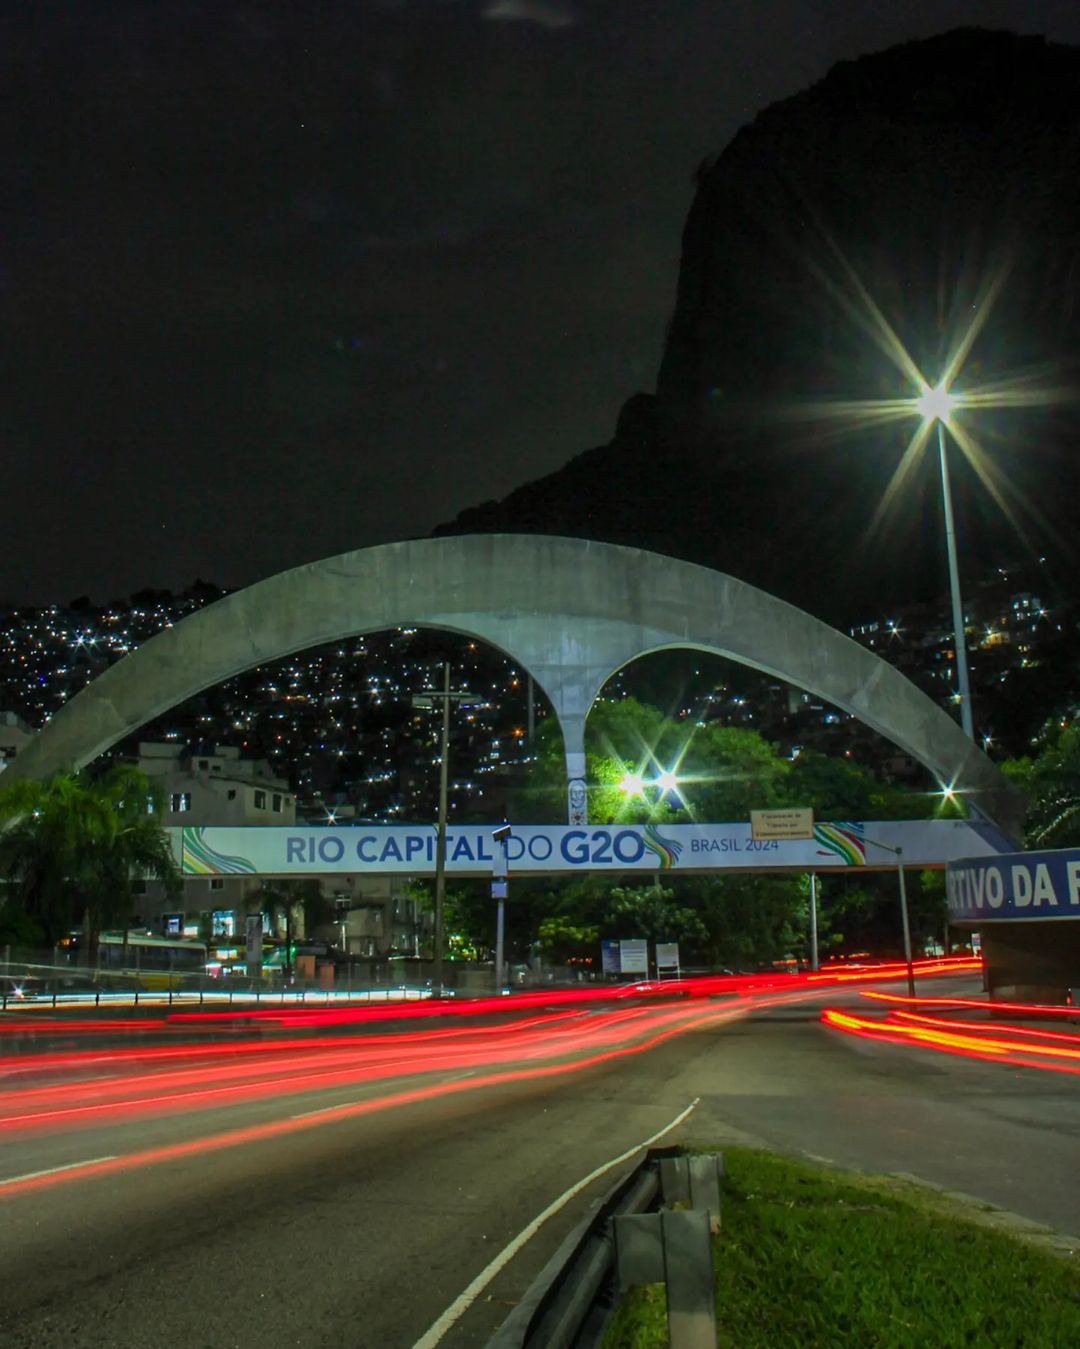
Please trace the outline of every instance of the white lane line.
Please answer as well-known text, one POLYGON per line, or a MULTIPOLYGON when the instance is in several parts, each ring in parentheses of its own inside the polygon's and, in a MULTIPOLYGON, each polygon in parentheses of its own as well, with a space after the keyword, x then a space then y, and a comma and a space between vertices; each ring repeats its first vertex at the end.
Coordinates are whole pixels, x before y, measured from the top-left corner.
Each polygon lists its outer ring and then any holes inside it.
POLYGON ((546 1221, 560 1210, 573 1198, 596 1179, 657 1141, 677 1127, 693 1112, 701 1098, 695 1098, 688 1106, 660 1131, 595 1169, 563 1193, 526 1226, 473 1280, 462 1293, 414 1345, 412 1349, 433 1349, 475 1301, 484 1289, 532 1237, 546 1221))
POLYGON ((325 1114, 360 1104, 360 1100, 353 1100, 309 1111, 293 1114, 289 1117, 294 1120, 308 1118, 325 1114))
MULTIPOLYGON (((338 1101, 336 1105, 325 1105, 315 1110, 303 1110, 298 1114, 290 1114, 290 1120, 309 1120, 315 1114, 333 1114, 334 1110, 348 1110, 351 1105, 363 1105, 372 1098, 362 1097, 357 1101, 338 1101)), ((464 1072, 452 1072, 448 1078, 442 1078, 441 1082, 460 1082, 462 1078, 471 1078, 476 1077, 476 1068, 469 1068, 464 1072)), ((426 1076, 421 1072, 404 1072, 398 1081, 403 1082, 410 1078, 420 1078, 426 1076)), ((382 1087, 382 1082, 377 1084, 382 1087)))
POLYGON ((110 1155, 80 1161, 7 1178, 0 1180, 0 1187, 52 1174, 91 1166, 100 1163, 115 1160, 116 1156, 110 1155))

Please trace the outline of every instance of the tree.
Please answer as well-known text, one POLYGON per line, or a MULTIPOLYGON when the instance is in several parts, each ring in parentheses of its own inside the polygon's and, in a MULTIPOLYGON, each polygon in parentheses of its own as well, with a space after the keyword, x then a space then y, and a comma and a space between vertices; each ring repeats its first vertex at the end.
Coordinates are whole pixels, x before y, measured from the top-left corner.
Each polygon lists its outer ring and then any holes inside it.
POLYGON ((122 967, 127 965, 127 947, 133 900, 133 880, 151 878, 162 881, 171 893, 178 893, 183 886, 169 838, 160 824, 160 804, 144 773, 132 764, 116 764, 90 787, 95 809, 90 812, 91 830, 82 847, 83 881, 89 916, 92 946, 99 930, 121 921, 123 928, 122 967))
POLYGON ((701 952, 709 964, 738 968, 750 968, 805 951, 807 943, 808 903, 802 876, 776 873, 708 875, 678 878, 680 898, 694 904, 707 931, 701 952))
POLYGON ((636 887, 616 887, 612 889, 602 930, 610 937, 631 937, 644 938, 652 942, 678 942, 687 947, 700 948, 707 935, 706 928, 699 914, 692 908, 676 903, 674 891, 656 884, 636 887))
MULTIPOLYGON (((664 716, 659 710, 629 698, 617 701, 599 700, 591 710, 585 731, 590 819, 596 822, 670 822, 692 818, 718 820, 748 819, 751 808, 767 808, 785 802, 784 785, 790 765, 756 731, 717 725, 701 726, 664 716), (620 785, 628 773, 637 773, 648 783, 666 770, 675 773, 685 790, 662 795, 653 787, 640 794, 625 792, 620 785)), ((538 732, 536 762, 523 798, 529 818, 545 821, 565 817, 565 773, 562 740, 552 718, 538 732)))
POLYGON ((247 905, 249 911, 266 908, 272 915, 283 914, 285 921, 285 977, 291 973, 298 911, 302 911, 304 918, 304 936, 310 936, 316 927, 333 919, 333 909, 329 901, 323 896, 319 880, 315 878, 279 878, 264 883, 262 889, 249 895, 247 905))
POLYGON ((1027 824, 1027 842, 1030 847, 1059 847, 1080 846, 1080 722, 1056 726, 1046 738, 1034 760, 1027 758, 1009 761, 1001 766, 1028 798, 1027 824))
POLYGON ((167 835, 160 825, 156 801, 144 774, 134 766, 120 763, 95 780, 84 772, 58 774, 44 782, 20 780, 0 788, 0 869, 10 882, 16 904, 39 926, 46 940, 54 944, 81 918, 89 929, 91 954, 102 926, 122 920, 126 936, 132 905, 132 881, 150 876, 178 889, 181 882, 167 835))
MULTIPOLYGON (((494 948, 494 906, 490 898, 490 884, 480 881, 456 880, 446 886, 443 899, 443 956, 450 959, 480 959, 494 948)), ((408 892, 420 910, 429 913, 434 912, 434 880, 417 879, 409 883, 408 892)))
POLYGON ((538 944, 545 958, 556 964, 564 964, 573 959, 587 959, 595 956, 599 937, 599 928, 594 924, 575 923, 563 915, 555 914, 540 921, 538 929, 538 944))
POLYGON ((45 781, 19 780, 0 786, 0 869, 9 883, 9 901, 20 909, 39 929, 47 944, 54 944, 73 927, 83 869, 82 845, 94 831, 93 818, 97 809, 90 785, 83 774, 60 773, 45 781))

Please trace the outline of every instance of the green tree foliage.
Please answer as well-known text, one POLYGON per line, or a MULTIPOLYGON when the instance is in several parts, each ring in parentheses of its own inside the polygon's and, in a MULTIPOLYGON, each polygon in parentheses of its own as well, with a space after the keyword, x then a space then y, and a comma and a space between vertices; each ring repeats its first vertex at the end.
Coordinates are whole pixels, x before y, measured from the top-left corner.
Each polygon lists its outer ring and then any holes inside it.
POLYGON ((1056 727, 1047 735, 1035 757, 1010 760, 1002 765, 1004 771, 1027 797, 1028 806, 1026 822, 1028 846, 1037 848, 1080 846, 1080 722, 1056 727))
MULTIPOLYGON (((663 716, 660 711, 631 699, 597 702, 589 714, 586 735, 590 820, 597 823, 671 822, 694 819, 716 822, 748 819, 750 810, 792 805, 810 805, 819 819, 921 818, 931 815, 962 815, 958 804, 941 802, 941 798, 882 783, 855 761, 804 750, 792 763, 778 755, 775 747, 754 730, 710 724, 704 726, 663 716), (664 770, 676 773, 680 790, 662 796, 654 786, 639 794, 628 793, 619 787, 626 775, 634 772, 650 783, 664 770)), ((565 769, 561 736, 554 718, 549 718, 537 733, 536 762, 522 798, 525 819, 548 822, 565 818, 565 769)))
MULTIPOLYGON (((782 757, 754 730, 677 721, 632 699, 597 702, 590 714, 586 734, 590 821, 605 823, 747 820, 752 809, 810 805, 819 819, 850 820, 962 815, 960 807, 939 797, 879 782, 869 770, 854 761, 804 750, 792 763, 782 757), (666 770, 676 772, 681 791, 663 796, 654 787, 632 796, 618 786, 627 773, 638 773, 647 783, 666 770)), ((720 874, 664 876, 666 903, 687 917, 678 934, 684 960, 749 969, 808 951, 809 897, 806 877, 775 874, 720 874)), ((545 955, 583 955, 594 928, 598 937, 654 936, 653 887, 622 891, 623 896, 643 896, 615 906, 609 878, 595 874, 545 882, 530 891, 527 916, 522 910, 522 885, 515 886, 514 922, 520 938, 526 921, 545 955)), ((819 945, 820 950, 889 949, 899 940, 894 877, 887 874, 853 881, 845 877, 820 878, 819 945)), ((528 819, 548 821, 565 817, 565 771, 561 738, 553 718, 540 727, 534 771, 523 801, 528 819)), ((913 926, 929 935, 940 932, 940 897, 928 886, 925 902, 913 884, 913 926)))
POLYGON ((594 958, 600 937, 599 927, 595 925, 575 923, 560 913, 541 919, 538 929, 538 946, 544 958, 551 963, 564 964, 573 959, 594 958))
POLYGON ((808 922, 808 904, 801 876, 775 873, 706 875, 681 878, 680 896, 694 903, 701 915, 707 938, 698 954, 708 965, 738 969, 753 969, 790 955, 801 956, 805 951, 808 922))
POLYGON ((678 942, 688 948, 701 949, 708 935, 706 927, 695 907, 676 903, 674 890, 657 885, 617 887, 610 890, 603 935, 645 938, 653 942, 678 942))
POLYGON ((19 780, 0 788, 0 872, 9 880, 8 902, 14 904, 51 944, 82 920, 93 935, 109 924, 130 922, 133 880, 150 876, 178 888, 179 877, 167 836, 160 825, 156 804, 145 775, 131 765, 116 765, 96 780, 84 772, 59 774, 43 782, 19 780))
POLYGON ((830 757, 815 751, 802 751, 791 765, 785 787, 786 805, 811 805, 818 820, 857 820, 923 818, 927 815, 961 817, 963 812, 956 798, 945 801, 936 793, 932 797, 879 781, 867 768, 846 757, 830 757))
MULTIPOLYGON (((495 903, 490 896, 490 883, 483 881, 457 880, 446 885, 443 904, 443 954, 445 958, 474 960, 486 958, 495 946, 495 903)), ((434 879, 415 879, 408 884, 407 892, 425 913, 434 913, 434 879)), ((432 941, 424 937, 422 954, 429 958, 433 955, 432 941)))
POLYGON ((261 890, 250 895, 246 904, 250 912, 257 908, 276 917, 284 916, 287 948, 287 962, 291 967, 293 946, 298 934, 298 917, 303 914, 303 935, 309 938, 318 927, 333 920, 335 912, 332 902, 324 896, 319 880, 315 878, 278 878, 264 883, 261 890))

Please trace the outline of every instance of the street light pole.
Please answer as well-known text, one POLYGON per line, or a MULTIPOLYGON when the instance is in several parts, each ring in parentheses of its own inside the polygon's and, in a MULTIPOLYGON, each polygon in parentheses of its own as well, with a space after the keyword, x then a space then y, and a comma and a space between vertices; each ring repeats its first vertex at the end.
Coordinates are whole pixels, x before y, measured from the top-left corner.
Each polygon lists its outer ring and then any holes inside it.
POLYGON ((443 991, 443 941, 448 790, 449 726, 450 704, 450 662, 444 662, 440 751, 440 778, 437 835, 434 916, 434 946, 433 997, 441 998, 443 991))
POLYGON ((957 553, 944 423, 940 416, 937 421, 937 430, 948 562, 958 692, 960 703, 962 729, 969 738, 974 738, 964 619, 960 589, 957 553))

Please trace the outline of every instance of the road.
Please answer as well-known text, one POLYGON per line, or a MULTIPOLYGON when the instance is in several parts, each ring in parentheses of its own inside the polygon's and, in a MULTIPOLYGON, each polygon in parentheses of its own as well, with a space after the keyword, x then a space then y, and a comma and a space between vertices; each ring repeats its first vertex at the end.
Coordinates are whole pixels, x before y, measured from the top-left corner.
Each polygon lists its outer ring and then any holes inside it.
MULTIPOLYGON (((1080 1078, 856 1041, 819 1025, 820 1006, 855 1006, 858 993, 849 988, 800 993, 800 1000, 703 1004, 671 1011, 667 1022, 625 1019, 619 1046, 674 1031, 678 1014, 697 1025, 640 1052, 597 1059, 587 1035, 553 1060, 506 1050, 473 1062, 463 1053, 435 1070, 404 1060, 396 1076, 283 1094, 280 1090, 185 1109, 11 1126, 0 1138, 0 1180, 97 1158, 119 1160, 0 1187, 0 1340, 9 1347, 266 1346, 414 1346, 485 1266, 548 1206, 590 1173, 665 1128, 697 1100, 691 1115, 663 1141, 726 1143, 748 1139, 868 1169, 909 1172, 1067 1230, 1075 1229, 1080 1208, 1080 1078), (408 1097, 390 1108, 372 1108, 389 1094, 408 1097), (535 1068, 546 1076, 513 1077, 535 1068)), ((523 1247, 439 1341, 449 1349, 483 1344, 593 1198, 621 1173, 616 1168, 573 1197, 523 1247)))

